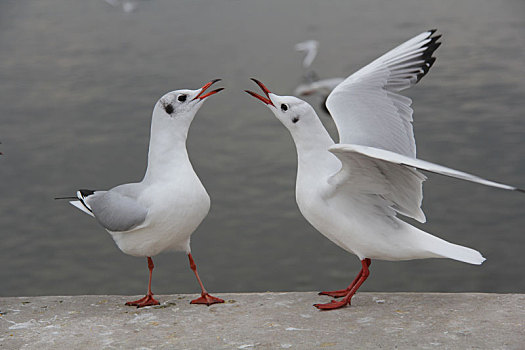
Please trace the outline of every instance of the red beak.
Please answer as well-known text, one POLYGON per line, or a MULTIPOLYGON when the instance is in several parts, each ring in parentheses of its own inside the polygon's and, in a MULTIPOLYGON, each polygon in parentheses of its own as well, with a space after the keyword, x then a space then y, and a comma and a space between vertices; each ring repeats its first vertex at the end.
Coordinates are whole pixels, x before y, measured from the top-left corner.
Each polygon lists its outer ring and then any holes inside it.
POLYGON ((265 93, 266 97, 264 97, 256 93, 249 90, 245 90, 245 92, 258 99, 265 103, 265 104, 274 106, 275 107, 269 96, 270 92, 265 85, 256 79, 252 78, 250 79, 255 82, 263 91, 265 93))
POLYGON ((193 100, 198 99, 202 100, 223 90, 225 88, 219 88, 211 91, 203 95, 202 94, 212 85, 217 82, 221 80, 222 79, 215 79, 205 84, 201 89, 201 90, 198 95, 193 98, 193 100))

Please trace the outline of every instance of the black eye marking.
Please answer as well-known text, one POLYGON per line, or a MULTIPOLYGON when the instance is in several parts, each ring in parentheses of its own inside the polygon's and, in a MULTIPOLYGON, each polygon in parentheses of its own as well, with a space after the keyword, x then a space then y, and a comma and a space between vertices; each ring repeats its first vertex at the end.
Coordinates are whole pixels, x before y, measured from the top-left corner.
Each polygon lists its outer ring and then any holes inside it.
POLYGON ((281 104, 281 110, 284 112, 288 110, 288 106, 285 104, 281 104))
POLYGON ((186 101, 187 97, 187 95, 181 94, 183 95, 179 95, 177 99, 178 99, 178 101, 182 102, 186 101))
POLYGON ((297 117, 293 117, 292 120, 293 123, 297 123, 299 121, 299 117, 295 116, 297 117))
POLYGON ((164 108, 166 112, 167 113, 171 115, 174 111, 174 109, 172 105, 170 104, 168 104, 164 106, 164 108))

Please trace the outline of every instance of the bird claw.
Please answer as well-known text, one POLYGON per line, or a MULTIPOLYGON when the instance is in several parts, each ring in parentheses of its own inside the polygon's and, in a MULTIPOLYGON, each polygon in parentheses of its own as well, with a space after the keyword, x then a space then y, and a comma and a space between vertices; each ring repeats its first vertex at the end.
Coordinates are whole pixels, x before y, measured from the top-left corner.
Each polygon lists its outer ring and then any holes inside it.
POLYGON ((212 296, 207 293, 203 293, 200 297, 191 301, 190 304, 205 304, 208 306, 209 306, 216 303, 224 303, 224 300, 219 298, 215 297, 212 296))
POLYGON ((159 301, 153 298, 153 297, 152 293, 151 295, 147 295, 144 297, 135 301, 126 302, 125 306, 135 306, 138 308, 147 306, 160 305, 159 301))
POLYGON ((350 301, 347 302, 343 300, 344 301, 337 301, 333 300, 329 303, 323 304, 314 304, 315 307, 321 310, 331 310, 341 308, 347 306, 345 305, 350 305, 350 301))
POLYGON ((349 290, 345 289, 344 290, 328 291, 324 291, 317 293, 320 295, 325 295, 336 298, 342 297, 346 296, 349 292, 349 290))

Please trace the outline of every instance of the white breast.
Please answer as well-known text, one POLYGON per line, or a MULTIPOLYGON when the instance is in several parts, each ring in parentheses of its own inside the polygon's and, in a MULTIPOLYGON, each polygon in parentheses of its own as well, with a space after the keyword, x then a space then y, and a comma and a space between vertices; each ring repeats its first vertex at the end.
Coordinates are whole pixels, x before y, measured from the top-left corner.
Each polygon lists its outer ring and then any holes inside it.
POLYGON ((144 225, 130 232, 110 232, 120 249, 127 254, 138 256, 153 256, 165 250, 173 250, 190 252, 190 237, 208 213, 210 208, 210 198, 197 176, 181 181, 168 183, 160 182, 148 187, 141 196, 139 200, 149 208, 148 214, 144 225))

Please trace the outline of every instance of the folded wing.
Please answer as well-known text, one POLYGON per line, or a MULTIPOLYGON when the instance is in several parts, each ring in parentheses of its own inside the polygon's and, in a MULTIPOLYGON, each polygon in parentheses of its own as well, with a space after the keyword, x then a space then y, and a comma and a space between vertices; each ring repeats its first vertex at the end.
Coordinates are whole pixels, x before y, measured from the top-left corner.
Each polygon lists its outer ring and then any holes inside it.
POLYGON ((97 191, 83 200, 91 211, 98 222, 105 228, 110 231, 119 232, 129 231, 143 224, 146 218, 148 211, 145 207, 140 204, 133 198, 122 194, 114 190, 108 191, 97 191))

